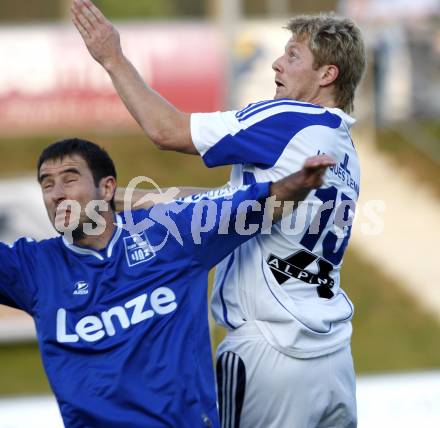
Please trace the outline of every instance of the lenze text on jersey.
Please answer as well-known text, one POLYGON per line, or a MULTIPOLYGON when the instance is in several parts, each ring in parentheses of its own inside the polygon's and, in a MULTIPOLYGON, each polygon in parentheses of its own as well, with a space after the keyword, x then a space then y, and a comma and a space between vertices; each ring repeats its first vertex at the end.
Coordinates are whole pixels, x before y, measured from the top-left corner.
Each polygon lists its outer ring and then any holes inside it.
POLYGON ((56 327, 57 341, 61 343, 70 343, 77 342, 81 339, 87 342, 95 342, 102 339, 107 336, 115 336, 118 327, 121 331, 126 330, 132 326, 152 318, 158 315, 165 315, 175 311, 177 307, 176 297, 173 291, 166 287, 159 287, 152 292, 148 299, 147 292, 131 300, 120 306, 116 306, 100 313, 99 316, 93 315, 85 316, 78 321, 74 328, 74 332, 69 332, 67 327, 69 314, 64 308, 58 309, 56 327))

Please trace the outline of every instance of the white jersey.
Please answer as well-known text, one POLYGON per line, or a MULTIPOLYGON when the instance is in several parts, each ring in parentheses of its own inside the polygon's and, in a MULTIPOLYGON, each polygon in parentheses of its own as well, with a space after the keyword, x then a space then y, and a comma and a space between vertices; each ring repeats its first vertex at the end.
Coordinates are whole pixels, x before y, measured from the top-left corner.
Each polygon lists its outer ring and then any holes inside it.
POLYGON ((292 216, 274 225, 270 234, 262 234, 242 245, 218 265, 216 275, 212 303, 214 319, 229 330, 234 330, 249 321, 255 323, 266 340, 279 351, 297 358, 310 358, 336 351, 350 342, 353 305, 340 286, 340 271, 343 255, 349 239, 356 202, 358 198, 360 173, 357 154, 350 136, 350 127, 355 121, 341 110, 285 99, 252 104, 240 111, 191 114, 191 138, 208 167, 233 164, 230 185, 236 185, 274 181, 301 169, 306 158, 325 152, 336 161, 337 165, 326 172, 324 186, 310 193, 304 205, 292 216))

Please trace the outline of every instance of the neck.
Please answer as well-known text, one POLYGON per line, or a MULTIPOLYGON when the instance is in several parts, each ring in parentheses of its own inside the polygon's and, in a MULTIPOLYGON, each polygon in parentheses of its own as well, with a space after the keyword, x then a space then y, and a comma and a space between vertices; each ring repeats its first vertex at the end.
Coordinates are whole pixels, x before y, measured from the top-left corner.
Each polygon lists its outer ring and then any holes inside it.
POLYGON ((331 86, 321 87, 323 86, 317 88, 312 92, 308 94, 308 99, 304 99, 304 101, 312 103, 323 107, 332 108, 338 107, 333 93, 333 89, 331 86))
POLYGON ((334 97, 326 96, 319 96, 309 102, 317 105, 329 108, 333 108, 338 107, 335 102, 333 98, 334 97))
POLYGON ((95 250, 100 250, 106 248, 112 237, 114 233, 116 227, 114 223, 115 221, 115 215, 113 211, 99 213, 104 218, 105 222, 104 229, 102 233, 98 235, 84 235, 78 239, 74 239, 73 244, 88 247, 95 250))

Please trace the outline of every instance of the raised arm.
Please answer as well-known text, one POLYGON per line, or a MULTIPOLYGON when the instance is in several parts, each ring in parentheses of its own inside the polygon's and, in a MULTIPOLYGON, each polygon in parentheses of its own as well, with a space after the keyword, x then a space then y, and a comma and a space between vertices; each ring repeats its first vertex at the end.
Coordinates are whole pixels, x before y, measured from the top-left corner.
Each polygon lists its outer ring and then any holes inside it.
POLYGON ((120 42, 120 36, 117 30, 112 24, 90 0, 73 0, 72 9, 72 20, 81 35, 90 54, 108 73, 117 92, 131 114, 156 146, 161 149, 170 150, 191 154, 199 154, 192 142, 190 130, 190 115, 180 111, 145 83, 140 75, 133 65, 124 55, 120 42))

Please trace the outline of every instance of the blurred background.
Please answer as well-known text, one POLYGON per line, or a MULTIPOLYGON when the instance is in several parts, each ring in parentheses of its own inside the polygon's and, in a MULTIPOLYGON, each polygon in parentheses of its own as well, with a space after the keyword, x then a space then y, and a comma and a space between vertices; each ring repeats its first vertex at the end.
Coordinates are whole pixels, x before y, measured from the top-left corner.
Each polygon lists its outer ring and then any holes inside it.
MULTIPOLYGON (((290 35, 282 27, 291 15, 331 10, 352 17, 363 30, 368 49, 368 71, 359 90, 354 115, 359 120, 353 131, 362 166, 361 195, 353 234, 342 272, 342 285, 355 304, 353 352, 358 378, 359 427, 440 427, 440 249, 440 0, 124 0, 95 0, 104 13, 117 23, 127 56, 134 62, 147 82, 183 110, 190 112, 240 108, 251 102, 274 97, 272 62, 281 54, 290 35)), ((0 240, 9 243, 24 234, 38 239, 55 235, 47 220, 36 179, 35 163, 42 149, 55 140, 72 136, 87 138, 105 147, 116 162, 121 187, 137 174, 151 177, 161 186, 220 186, 228 180, 229 168, 206 169, 198 158, 154 150, 125 110, 104 71, 92 61, 71 24, 69 14, 70 0, 2 0, 0 15, 0 240)), ((24 314, 0 305, 0 428, 62 427, 41 363, 32 321, 24 314)), ((213 326, 214 348, 224 333, 213 326)))

